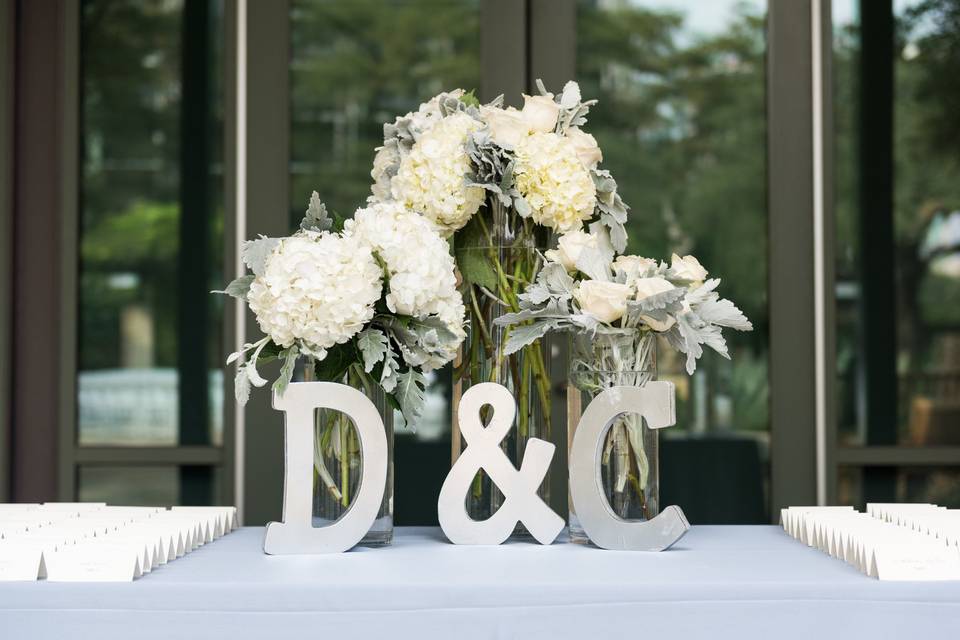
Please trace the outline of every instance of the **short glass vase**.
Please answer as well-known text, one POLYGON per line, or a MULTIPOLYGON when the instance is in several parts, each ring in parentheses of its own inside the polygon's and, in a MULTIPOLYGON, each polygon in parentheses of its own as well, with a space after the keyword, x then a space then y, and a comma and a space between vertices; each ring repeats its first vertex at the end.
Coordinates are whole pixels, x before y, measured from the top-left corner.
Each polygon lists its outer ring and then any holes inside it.
MULTIPOLYGON (((567 398, 569 439, 571 443, 582 413, 594 398, 607 389, 619 386, 641 387, 656 379, 656 337, 649 331, 625 330, 621 333, 574 336, 572 340, 567 398)), ((657 515, 659 506, 658 431, 650 428, 639 414, 625 413, 615 418, 604 437, 598 474, 605 496, 614 514, 623 520, 648 521, 657 515)), ((580 525, 572 501, 569 505, 569 533, 572 543, 588 544, 590 540, 580 525)))
MULTIPOLYGON (((327 409, 317 409, 315 414, 313 489, 313 527, 328 526, 343 516, 350 506, 359 489, 363 461, 357 431, 351 419, 341 412, 327 409)), ((381 389, 366 389, 363 384, 348 373, 341 382, 357 389, 366 395, 377 408, 385 427, 388 450, 388 464, 385 490, 382 504, 372 527, 358 544, 359 546, 378 547, 390 545, 393 537, 393 460, 394 444, 393 409, 387 402, 381 389)))

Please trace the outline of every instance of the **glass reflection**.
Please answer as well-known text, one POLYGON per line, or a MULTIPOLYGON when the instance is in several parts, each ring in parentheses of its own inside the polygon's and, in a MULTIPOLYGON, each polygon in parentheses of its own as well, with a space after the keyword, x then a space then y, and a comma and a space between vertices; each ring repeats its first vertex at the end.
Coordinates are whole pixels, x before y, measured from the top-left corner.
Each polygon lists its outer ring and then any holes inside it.
MULTIPOLYGON (((666 348, 660 350, 660 376, 676 383, 678 427, 664 436, 663 455, 687 469, 700 447, 717 453, 718 438, 742 440, 727 464, 752 471, 727 480, 723 491, 734 499, 723 517, 735 522, 767 521, 765 500, 754 498, 768 482, 767 451, 769 440, 768 397, 766 143, 765 56, 765 2, 698 2, 679 0, 637 0, 626 2, 580 1, 577 14, 577 77, 584 95, 599 98, 600 106, 590 112, 589 128, 603 149, 605 165, 617 176, 622 195, 632 209, 628 228, 631 254, 669 258, 671 252, 695 254, 706 267, 723 278, 723 295, 735 299, 755 325, 753 333, 728 335, 732 362, 707 352, 693 377, 685 375, 680 359, 666 348), (670 439, 678 437, 697 442, 670 450, 670 439)), ((718 516, 710 507, 709 493, 698 490, 692 478, 664 485, 664 504, 678 499, 693 522, 714 522, 718 516)))
MULTIPOLYGON (((383 141, 383 123, 418 107, 421 102, 442 91, 460 87, 468 90, 479 87, 479 0, 413 0, 384 2, 379 0, 294 0, 291 5, 291 228, 300 221, 312 190, 317 190, 330 209, 347 218, 367 201, 371 184, 370 173, 375 150, 383 141)), ((449 439, 449 405, 451 375, 448 368, 431 374, 425 415, 416 429, 418 441, 449 439)), ((398 437, 403 435, 402 418, 397 414, 398 437)))
POLYGON ((221 283, 223 209, 219 144, 221 115, 219 2, 197 3, 187 12, 182 1, 123 0, 118 2, 84 1, 81 14, 81 168, 78 326, 78 440, 81 445, 143 445, 220 444, 223 425, 219 303, 206 293, 221 283), (183 135, 197 132, 199 125, 202 136, 189 139, 190 154, 206 153, 209 163, 199 167, 200 180, 185 180, 183 135), (185 50, 191 52, 190 68, 207 70, 189 91, 183 83, 185 50), (199 401, 187 400, 180 383, 199 388, 199 401), (210 303, 194 304, 201 294, 210 303), (177 313, 184 305, 193 315, 177 313), (187 354, 185 345, 200 345, 187 354), (194 378, 183 382, 185 372, 194 378))
POLYGON ((889 32, 884 30, 883 17, 863 12, 884 11, 884 3, 865 5, 851 1, 834 2, 834 104, 836 139, 836 259, 838 407, 839 444, 960 445, 960 178, 960 128, 956 115, 960 94, 948 80, 960 72, 960 3, 956 0, 897 0, 885 18, 893 21, 889 32), (892 173, 890 205, 877 208, 864 199, 877 165, 889 167, 892 173), (892 269, 893 291, 872 301, 863 296, 870 279, 878 277, 878 270, 892 269), (873 91, 864 83, 865 72, 879 67, 889 73, 893 83, 888 93, 873 91), (864 136, 889 140, 880 153, 863 156, 864 136), (891 108, 889 121, 880 123, 869 118, 885 101, 891 108), (877 335, 889 335, 887 343, 878 342, 877 335), (880 360, 870 360, 870 354, 884 354, 880 360))

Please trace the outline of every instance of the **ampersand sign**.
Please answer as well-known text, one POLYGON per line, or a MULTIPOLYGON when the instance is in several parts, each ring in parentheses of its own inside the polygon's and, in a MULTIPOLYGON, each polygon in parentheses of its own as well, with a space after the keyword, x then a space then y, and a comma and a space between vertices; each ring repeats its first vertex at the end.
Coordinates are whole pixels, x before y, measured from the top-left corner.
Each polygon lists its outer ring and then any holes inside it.
POLYGON ((564 527, 564 521, 536 493, 548 470, 555 448, 553 444, 537 438, 529 438, 519 472, 499 446, 510 430, 516 413, 514 398, 506 388, 496 383, 481 383, 470 388, 460 399, 458 414, 459 428, 468 445, 454 464, 441 489, 438 504, 438 515, 440 526, 450 541, 456 544, 499 544, 505 541, 514 530, 518 521, 522 523, 540 544, 550 544, 564 527), (473 520, 466 511, 465 498, 475 475, 482 467, 505 496, 505 501, 491 517, 482 521, 473 520), (486 428, 481 424, 480 409, 487 404, 493 409, 492 419, 486 428))

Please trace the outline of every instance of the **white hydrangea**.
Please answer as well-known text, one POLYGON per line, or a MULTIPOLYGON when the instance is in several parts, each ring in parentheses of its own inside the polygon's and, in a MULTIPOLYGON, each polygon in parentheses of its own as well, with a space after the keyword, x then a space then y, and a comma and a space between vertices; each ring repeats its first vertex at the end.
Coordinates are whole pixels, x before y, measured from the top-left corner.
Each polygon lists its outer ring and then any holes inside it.
POLYGON ((593 215, 596 199, 596 191, 591 175, 578 158, 577 149, 570 140, 554 133, 534 133, 520 140, 516 148, 515 180, 518 189, 531 208, 531 216, 536 223, 547 226, 562 234, 581 228, 583 222, 593 215))
POLYGON ((384 301, 392 312, 422 319, 433 316, 438 317, 457 338, 455 342, 443 346, 447 359, 427 364, 426 369, 440 367, 453 358, 457 347, 465 336, 463 327, 465 311, 461 296, 457 289, 454 260, 445 241, 426 219, 396 202, 379 202, 358 210, 352 220, 345 221, 344 234, 354 238, 372 249, 385 265, 389 280, 389 290, 384 301))
POLYGON ((298 341, 320 359, 325 357, 327 348, 349 341, 373 317, 375 304, 382 292, 382 272, 369 247, 355 238, 335 234, 306 232, 283 239, 268 258, 263 274, 254 279, 248 294, 248 302, 261 328, 276 344, 286 348, 298 341))
POLYGON ((467 186, 465 178, 471 168, 470 160, 465 149, 465 142, 468 135, 483 125, 465 113, 455 113, 441 120, 420 137, 410 152, 402 159, 399 170, 391 185, 393 198, 408 208, 421 213, 434 224, 443 236, 448 236, 465 225, 484 201, 484 191, 481 187, 467 186))

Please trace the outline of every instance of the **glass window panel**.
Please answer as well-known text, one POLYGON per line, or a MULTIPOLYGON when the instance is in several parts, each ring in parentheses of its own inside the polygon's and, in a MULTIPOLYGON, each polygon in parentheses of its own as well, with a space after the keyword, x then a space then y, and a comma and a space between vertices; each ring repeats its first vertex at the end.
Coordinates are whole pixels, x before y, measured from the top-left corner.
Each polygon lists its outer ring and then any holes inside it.
POLYGON ((219 472, 212 467, 140 466, 117 466, 85 465, 78 469, 78 499, 82 501, 103 502, 113 505, 152 506, 169 506, 181 504, 212 504, 217 502, 215 496, 219 495, 219 472))
POLYGON ((834 40, 836 155, 837 284, 838 427, 840 444, 960 445, 960 153, 960 127, 957 116, 960 93, 948 80, 960 72, 960 7, 956 2, 907 0, 894 1, 893 35, 888 37, 873 22, 862 18, 857 1, 834 1, 834 40), (878 163, 893 166, 892 211, 865 205, 861 198, 863 176, 878 163), (876 274, 876 264, 866 264, 867 248, 883 252, 893 271, 894 291, 885 300, 861 300, 863 285, 876 274), (881 66, 892 59, 893 95, 868 95, 860 78, 865 69, 881 66), (892 101, 892 131, 864 130, 868 112, 861 102, 892 101), (863 158, 858 151, 864 135, 890 137, 888 151, 863 158), (889 322, 894 348, 877 345, 870 326, 889 322), (871 57, 876 50, 865 43, 887 40, 893 55, 871 57), (881 362, 867 362, 864 355, 880 347, 890 353, 881 362), (890 246, 872 246, 884 225, 889 229, 890 246), (895 392, 884 395, 886 374, 894 381, 895 392))
MULTIPOLYGON (((603 148, 603 165, 614 173, 625 201, 631 206, 629 252, 666 259, 672 252, 693 254, 722 281, 721 293, 735 301, 755 324, 753 333, 727 332, 731 362, 708 350, 693 377, 687 376, 677 353, 660 349, 660 376, 676 383, 678 425, 664 437, 706 440, 743 439, 752 458, 746 468, 756 469, 723 489, 735 498, 730 504, 751 505, 744 513, 726 514, 733 522, 768 521, 764 499, 759 510, 753 507, 755 493, 766 491, 769 447, 768 364, 765 40, 765 1, 704 3, 685 0, 635 0, 627 2, 596 2, 583 0, 577 6, 577 76, 584 96, 601 101, 590 113, 587 127, 603 148)), ((711 521, 710 493, 702 493, 704 505, 688 507, 711 521)), ((694 455, 697 447, 677 448, 675 456, 694 455)))
POLYGON ((932 503, 953 509, 960 508, 960 467, 870 467, 866 468, 854 467, 841 467, 838 471, 838 504, 853 506, 863 510, 868 502, 932 503), (882 486, 878 489, 872 484, 877 476, 885 476, 893 490, 889 493, 886 486, 882 486))
MULTIPOLYGON (((370 196, 372 162, 376 148, 383 143, 383 123, 414 109, 437 93, 455 88, 474 89, 479 87, 479 0, 413 0, 384 2, 379 0, 293 0, 291 7, 291 229, 300 221, 312 190, 317 190, 330 209, 348 217, 370 196)), ((414 436, 421 440, 449 439, 449 404, 451 376, 446 368, 431 374, 426 413, 414 436)), ((410 437, 403 430, 403 420, 397 415, 398 437, 410 437)), ((421 484, 417 477, 409 481, 412 488, 421 484)))
POLYGON ((81 16, 82 154, 81 158, 79 310, 78 440, 81 445, 141 445, 218 444, 222 441, 221 302, 206 292, 222 286, 223 201, 222 166, 221 3, 199 3, 186 12, 182 1, 93 1, 84 2, 81 16), (207 158, 207 167, 199 166, 200 179, 183 179, 198 172, 181 165, 184 144, 190 144, 191 157, 207 158), (187 89, 182 79, 185 62, 193 69, 204 69, 187 89), (183 61, 184 50, 195 59, 183 61), (177 313, 185 305, 191 314, 177 313))

